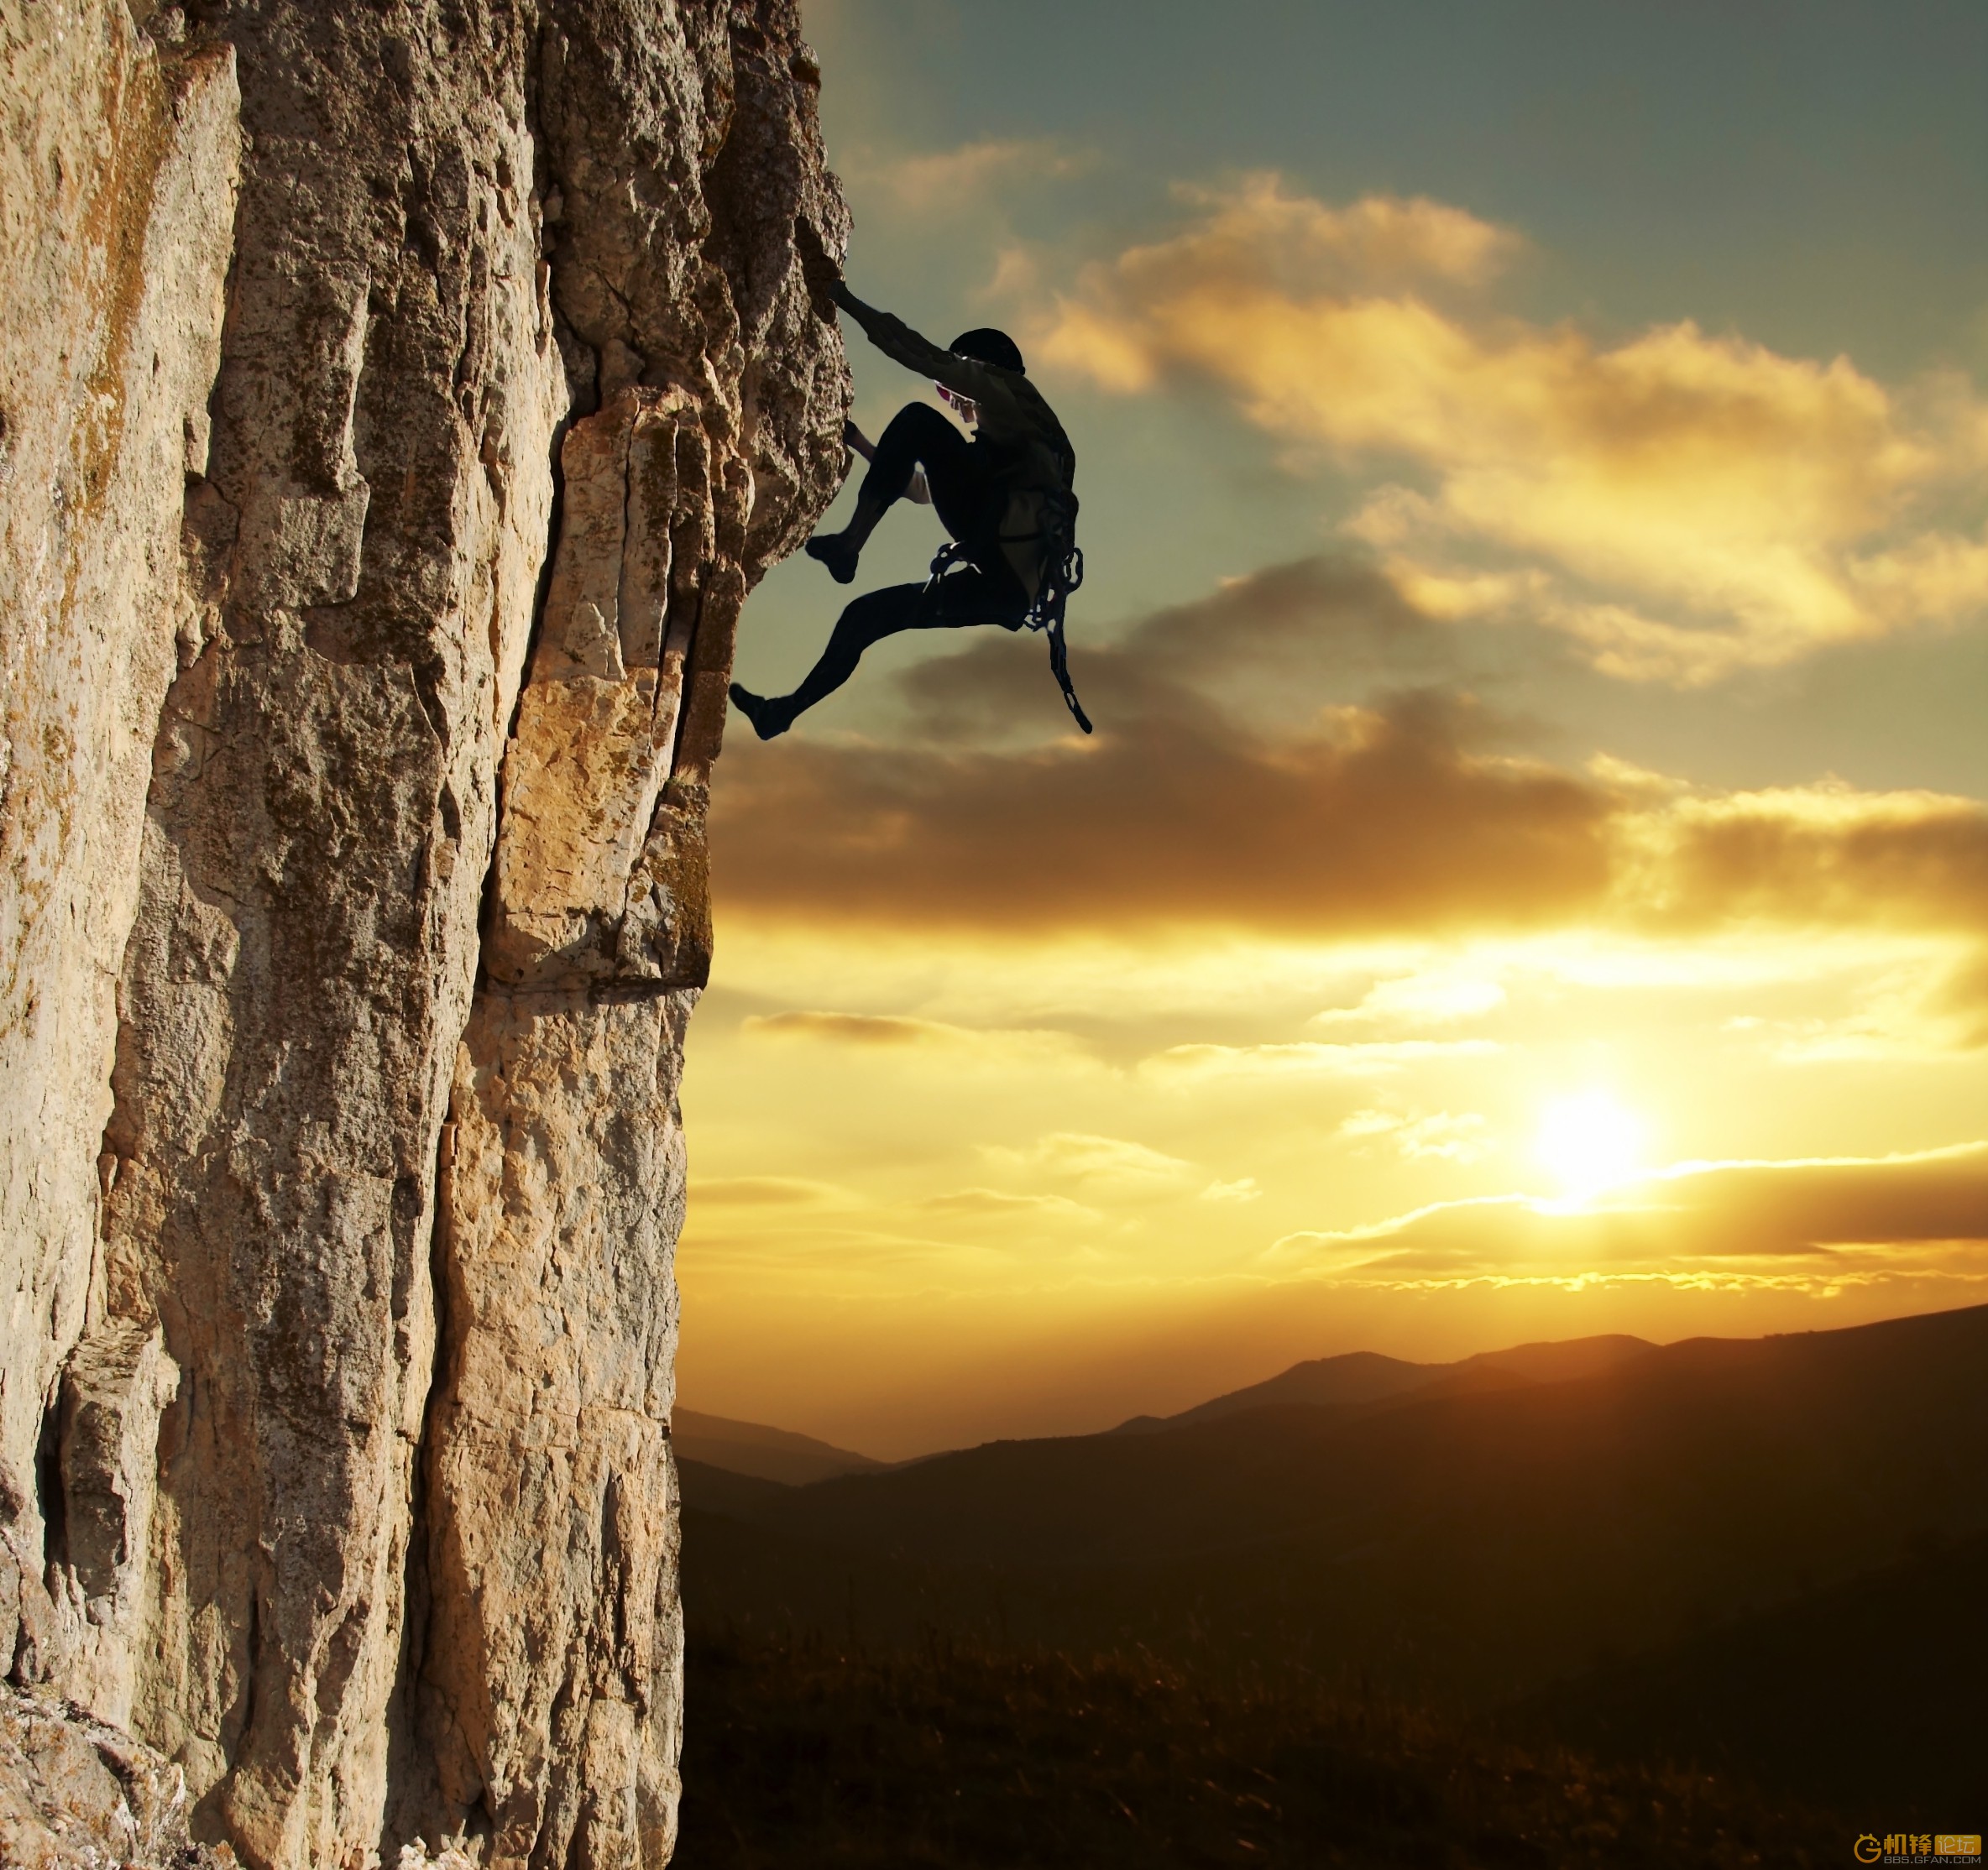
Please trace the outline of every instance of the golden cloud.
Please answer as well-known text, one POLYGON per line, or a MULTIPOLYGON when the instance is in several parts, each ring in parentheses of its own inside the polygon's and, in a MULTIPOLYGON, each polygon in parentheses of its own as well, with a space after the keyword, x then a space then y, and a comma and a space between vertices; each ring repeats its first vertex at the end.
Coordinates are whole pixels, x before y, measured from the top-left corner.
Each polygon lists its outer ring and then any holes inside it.
POLYGON ((689 1184, 689 1198, 700 1210, 710 1207, 779 1207, 814 1206, 850 1201, 850 1192, 838 1185, 798 1178, 765 1176, 696 1180, 689 1184))
POLYGON ((958 212, 1000 186, 1079 174, 1096 159, 1086 152, 1072 149, 1053 138, 981 139, 945 150, 916 153, 885 159, 860 150, 843 165, 848 182, 909 214, 922 216, 958 212))
MULTIPOLYGON (((1494 921, 1525 926, 1579 911, 1607 889, 1609 797, 1588 778, 1469 749, 1470 703, 1435 695, 1395 697, 1379 709, 1342 709, 1311 734, 1282 743, 1263 739, 1174 677, 1164 639, 1172 617, 1120 650, 1093 652, 1081 673, 1111 708, 1096 741, 1010 751, 788 742, 771 749, 740 743, 714 801, 714 862, 722 897, 732 909, 922 927, 1017 930, 1149 923, 1352 930, 1494 921)), ((1001 707, 1021 680, 1038 702, 1044 671, 1004 640, 919 672, 923 694, 947 689, 934 715, 941 723, 1001 707)))
POLYGON ((1091 1223, 1099 1219, 1096 1211, 1060 1194, 1016 1194, 980 1187, 970 1187, 929 1198, 918 1204, 921 1209, 941 1214, 1002 1221, 1018 1220, 1060 1220, 1091 1223))
POLYGON ((1870 794, 1831 781, 1810 786, 1743 792, 1713 797, 1684 796, 1639 820, 1624 837, 1630 851, 1642 847, 1643 890, 1651 906, 1691 923, 1745 917, 1970 930, 1988 928, 1988 813, 1978 802, 1919 790, 1870 794))
POLYGON ((1149 1199, 1180 1191, 1194 1179, 1190 1163, 1133 1141, 1078 1131, 1047 1134, 1024 1148, 984 1145, 981 1152, 989 1162, 1007 1170, 1066 1181, 1084 1189, 1095 1199, 1149 1199))
POLYGON ((1267 1256, 1281 1270, 1305 1267, 1368 1277, 1467 1274, 1483 1269, 1569 1276, 1637 1268, 1674 1269, 1697 1261, 1823 1261, 1823 1276, 1855 1274, 1865 1262, 1895 1260, 1905 1251, 1933 1249, 1988 1276, 1988 1142, 1875 1159, 1688 1164, 1588 1204, 1568 1205, 1513 1196, 1437 1204, 1372 1227, 1288 1235, 1267 1256))
POLYGON ((808 1040, 868 1049, 898 1051, 939 1051, 988 1060, 1021 1058, 1038 1062, 1047 1055, 1065 1062, 1085 1056, 1077 1042, 1066 1032, 1048 1029, 977 1028, 921 1018, 814 1010, 798 1010, 772 1015, 748 1016, 740 1021, 740 1032, 750 1036, 808 1040))
POLYGON ((1974 1046, 1988 1046, 1988 956, 1980 956, 1951 973, 1935 998, 1939 1011, 1959 1018, 1964 1023, 1966 1042, 1974 1046))
POLYGON ((1410 1039, 1342 1043, 1301 1042, 1242 1046, 1211 1043, 1188 1044, 1169 1047, 1143 1062, 1142 1073, 1162 1083, 1169 1079, 1199 1083, 1223 1079, 1307 1076, 1355 1076, 1392 1072, 1444 1058, 1485 1057, 1501 1049, 1495 1042, 1482 1039, 1441 1040, 1410 1039))
POLYGON ((1338 1133, 1352 1139, 1384 1138, 1404 1160, 1439 1160, 1467 1163, 1482 1159, 1494 1150, 1488 1121, 1481 1114, 1440 1112, 1425 1115, 1412 1115, 1384 1109, 1369 1108, 1354 1112, 1341 1122, 1338 1133))
POLYGON ((1944 384, 1912 409, 1842 358, 1819 363, 1682 322, 1606 346, 1571 324, 1549 327, 1435 304, 1416 285, 1480 279, 1514 244, 1511 233, 1441 204, 1372 198, 1339 210, 1284 191, 1274 176, 1252 176, 1230 191, 1195 193, 1197 217, 1179 234, 1086 269, 1033 338, 1044 363, 1125 394, 1185 377, 1219 384, 1256 424, 1299 449, 1413 465, 1431 484, 1378 488, 1351 523, 1419 600, 1450 615, 1521 616, 1568 633, 1607 673, 1689 684, 1787 661, 1818 646, 1976 614, 1988 603, 1988 539, 1927 525, 1917 509, 1942 492, 1958 499, 1983 462, 1984 416, 1970 395, 1944 384))
POLYGON ((1390 977, 1376 982, 1357 1006, 1328 1009, 1315 1016, 1311 1023, 1323 1029, 1368 1026, 1392 1030, 1447 1026, 1483 1016, 1501 1007, 1507 995, 1500 983, 1478 975, 1436 969, 1390 977))
POLYGON ((925 1044, 942 1031, 932 1022, 905 1017, 866 1016, 816 1011, 798 1011, 770 1016, 750 1016, 741 1021, 741 1032, 823 1039, 855 1045, 897 1047, 925 1044))
MULTIPOLYGON (((1466 695, 1429 687, 1328 710, 1277 732, 1222 708, 1207 691, 1218 675, 1342 654, 1346 645, 1432 629, 1361 567, 1316 562, 1274 570, 1146 619, 1111 648, 1081 652, 1077 673, 1102 724, 1095 739, 1018 748, 973 744, 976 734, 1044 701, 1035 646, 1002 637, 914 668, 904 683, 939 744, 740 743, 726 760, 714 802, 714 863, 721 899, 733 915, 992 934, 1228 931, 1321 939, 1603 927, 1654 934, 1761 927, 1909 930, 1971 946, 1988 924, 1988 812, 1978 801, 1923 791, 1866 792, 1838 783, 1718 794, 1601 758, 1575 770, 1499 750, 1505 727, 1466 695)), ((1494 1009, 1495 987, 1462 979, 1445 986, 1381 985, 1368 1006, 1326 1016, 1326 1028, 1443 1024, 1494 1009)), ((845 1014, 790 1013, 750 1029, 879 1045, 969 1042, 957 1028, 845 1014)), ((1314 1068, 1363 1059, 1355 1032, 1344 1045, 1290 1048, 1284 1062, 1314 1068)))

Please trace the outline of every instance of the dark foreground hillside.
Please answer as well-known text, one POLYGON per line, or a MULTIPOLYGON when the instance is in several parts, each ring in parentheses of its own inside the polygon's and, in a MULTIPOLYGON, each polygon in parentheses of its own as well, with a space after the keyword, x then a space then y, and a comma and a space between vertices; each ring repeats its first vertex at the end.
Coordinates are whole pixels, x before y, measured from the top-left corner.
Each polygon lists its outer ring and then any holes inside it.
POLYGON ((929 1642, 920 1653, 879 1657, 824 1642, 744 1641, 693 1633, 688 1657, 682 1837, 677 1861, 687 1870, 1026 1870, 1037 1866, 1100 1870, 1214 1866, 1427 1867, 1427 1870, 1592 1866, 1615 1870, 1698 1870, 1847 1863, 1854 1833, 1841 1821, 1762 1800, 1724 1779, 1589 1763, 1552 1747, 1525 1749, 1377 1703, 1338 1700, 1297 1688, 1211 1690, 1148 1659, 1077 1662, 1057 1653, 1008 1654, 929 1642))
POLYGON ((1933 1544, 1904 1560, 1849 1583, 1611 1664, 1543 1692, 1514 1711, 1539 1731, 1568 1737, 1609 1758, 1666 1758, 1719 1773, 1739 1773, 1787 1794, 1862 1815, 1873 1830, 1979 1831, 1988 1815, 1988 1538, 1933 1544))
POLYGON ((693 1634, 685 1864, 1711 1863, 1756 1862, 1845 1862, 1857 1831, 1979 1830, 1988 1809, 1980 1685, 1988 1669, 1988 1307, 1798 1337, 1644 1349, 1574 1381, 1434 1385, 1359 1402, 1252 1408, 1107 1436, 998 1444, 797 1488, 683 1460, 683 1596, 693 1634), (1781 1821, 1755 1798, 1842 1815, 1781 1821), (1373 1713, 1373 1698, 1432 1711, 1410 1721, 1373 1713), (1136 1667, 1054 1659, 1137 1657, 1136 1667), (1469 1737, 1496 1730, 1519 1752, 1469 1737))
MULTIPOLYGON (((1198 1674, 1292 1669, 1340 1686, 1367 1677, 1403 1701, 1485 1710, 1849 1585, 1935 1544, 1955 1548, 1988 1534, 1988 1307, 1824 1333, 1671 1345, 1578 1380, 1344 1407, 1279 1406, 1135 1434, 995 1444, 893 1470, 789 1488, 684 1462, 684 1601, 704 1627, 826 1635, 903 1648, 925 1626, 966 1639, 1079 1653, 1153 1652, 1198 1674)), ((1915 1653, 1931 1632, 1912 1624, 1915 1653)))

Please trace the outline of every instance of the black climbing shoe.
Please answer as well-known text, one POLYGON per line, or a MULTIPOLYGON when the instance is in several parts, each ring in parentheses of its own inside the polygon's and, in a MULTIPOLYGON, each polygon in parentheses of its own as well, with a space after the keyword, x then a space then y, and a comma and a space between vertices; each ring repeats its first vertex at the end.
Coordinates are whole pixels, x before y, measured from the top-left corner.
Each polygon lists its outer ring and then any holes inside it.
POLYGON ((837 582, 848 585, 855 579, 861 548, 849 544, 845 533, 837 532, 816 535, 807 541, 804 549, 808 555, 824 565, 837 582))
POLYGON ((792 714, 782 703, 756 694, 734 682, 729 690, 731 701, 749 720, 761 741, 769 740, 787 731, 792 723, 792 714))

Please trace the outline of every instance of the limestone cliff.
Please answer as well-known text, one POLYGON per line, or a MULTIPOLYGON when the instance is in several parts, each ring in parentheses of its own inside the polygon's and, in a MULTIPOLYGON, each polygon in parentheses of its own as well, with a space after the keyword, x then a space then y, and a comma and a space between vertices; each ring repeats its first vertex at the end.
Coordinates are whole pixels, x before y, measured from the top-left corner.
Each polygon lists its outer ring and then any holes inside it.
POLYGON ((0 1669, 133 1733, 185 1768, 193 1830, 258 1866, 364 1865, 407 1841, 458 1839, 489 1864, 661 1865, 673 1843, 681 1690, 670 1415, 683 1148, 674 1103, 684 1026, 709 960, 703 823, 740 606, 765 567, 799 543, 841 479, 847 373, 836 336, 809 312, 791 239, 797 212, 840 246, 847 220, 821 155, 814 64, 784 0, 0 0, 0 624, 6 728, 0 746, 0 1669))

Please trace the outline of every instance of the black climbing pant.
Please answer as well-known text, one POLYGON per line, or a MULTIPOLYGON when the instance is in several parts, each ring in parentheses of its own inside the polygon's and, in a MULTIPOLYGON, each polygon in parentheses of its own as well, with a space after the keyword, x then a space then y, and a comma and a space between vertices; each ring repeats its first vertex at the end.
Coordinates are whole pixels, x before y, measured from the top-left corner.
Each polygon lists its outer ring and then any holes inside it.
POLYGON ((949 419, 927 404, 911 404, 898 410, 877 440, 873 459, 859 489, 858 516, 851 528, 865 537, 889 506, 905 494, 913 470, 922 465, 937 515, 950 537, 976 548, 975 559, 986 572, 1004 565, 995 543, 1006 501, 1006 491, 996 483, 990 452, 983 443, 968 440, 949 419))
POLYGON ((923 466, 936 512, 950 535, 967 547, 970 560, 930 588, 917 583, 890 587, 856 598, 844 610, 815 666, 790 696, 762 704, 792 718, 842 686, 854 672, 863 653, 877 641, 903 630, 992 625, 1019 629, 1029 605, 1027 594, 1001 551, 997 535, 1007 500, 983 444, 969 441, 945 416, 926 404, 902 408, 883 431, 859 493, 857 526, 864 537, 887 509, 906 493, 913 468, 923 466))

